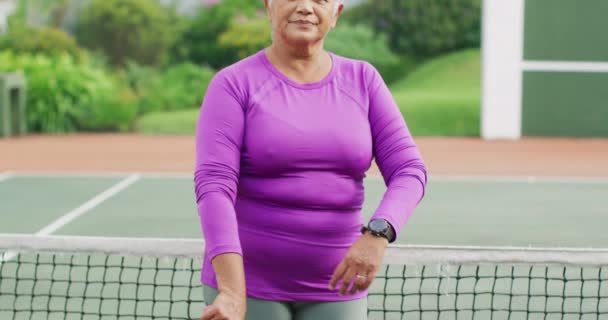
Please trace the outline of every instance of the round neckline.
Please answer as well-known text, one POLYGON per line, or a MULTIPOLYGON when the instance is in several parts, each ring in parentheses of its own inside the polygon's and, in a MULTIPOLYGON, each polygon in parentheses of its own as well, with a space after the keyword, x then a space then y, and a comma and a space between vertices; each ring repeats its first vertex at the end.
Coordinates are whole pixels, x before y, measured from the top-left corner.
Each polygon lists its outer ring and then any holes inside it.
POLYGON ((266 54, 266 49, 262 49, 259 53, 260 58, 264 64, 272 73, 283 81, 292 86, 301 89, 312 89, 320 87, 324 85, 332 80, 336 72, 337 68, 336 66, 337 60, 332 52, 325 50, 329 55, 331 59, 332 63, 330 71, 324 78, 320 80, 315 82, 305 83, 299 83, 289 78, 279 70, 271 63, 266 54))

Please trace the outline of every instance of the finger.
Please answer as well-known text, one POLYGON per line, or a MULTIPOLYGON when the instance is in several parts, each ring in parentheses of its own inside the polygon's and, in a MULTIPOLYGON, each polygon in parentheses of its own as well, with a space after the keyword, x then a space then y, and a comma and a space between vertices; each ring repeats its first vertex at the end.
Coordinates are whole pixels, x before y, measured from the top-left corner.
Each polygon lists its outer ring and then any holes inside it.
POLYGON ((217 313, 217 309, 213 308, 205 308, 204 312, 203 310, 203 315, 201 318, 201 320, 214 320, 217 313))
POLYGON ((349 295, 353 295, 354 294, 361 289, 360 288, 360 287, 358 283, 357 284, 357 280, 355 280, 349 292, 349 295))
POLYGON ((214 320, 218 313, 218 311, 216 307, 212 305, 208 305, 210 306, 205 307, 203 315, 201 318, 201 320, 214 320))
POLYGON ((212 320, 225 320, 234 319, 231 317, 234 317, 236 313, 236 308, 233 306, 228 305, 224 304, 225 305, 219 305, 217 308, 217 312, 213 318, 212 320))
POLYGON ((343 275, 346 270, 346 266, 343 260, 337 267, 333 275, 329 284, 329 289, 333 291, 338 281, 343 275))
POLYGON ((367 278, 368 280, 367 273, 365 272, 357 272, 355 276, 355 278, 354 283, 361 287, 367 283, 367 278))
POLYGON ((340 295, 344 295, 347 291, 347 290, 351 283, 353 278, 355 275, 355 271, 351 268, 349 268, 344 275, 342 285, 340 291, 340 295))
POLYGON ((352 295, 363 288, 367 282, 367 274, 363 272, 356 272, 355 279, 354 277, 353 285, 350 291, 350 295, 352 295))
POLYGON ((365 290, 369 288, 373 282, 374 281, 376 272, 373 270, 371 270, 366 273, 366 280, 364 284, 360 285, 360 290, 365 290))

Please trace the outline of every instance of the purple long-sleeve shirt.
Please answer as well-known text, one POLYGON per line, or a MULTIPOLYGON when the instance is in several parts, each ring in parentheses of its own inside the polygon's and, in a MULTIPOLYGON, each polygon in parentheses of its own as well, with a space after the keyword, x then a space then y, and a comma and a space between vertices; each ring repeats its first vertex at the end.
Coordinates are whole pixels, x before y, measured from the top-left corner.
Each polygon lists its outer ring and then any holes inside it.
POLYGON ((340 297, 337 291, 329 291, 328 285, 334 270, 352 244, 361 236, 360 229, 364 223, 361 211, 364 198, 363 179, 374 157, 387 185, 387 191, 372 218, 387 218, 398 234, 423 196, 426 184, 426 170, 419 151, 389 90, 376 69, 367 62, 349 59, 330 53, 333 61, 331 72, 319 82, 303 84, 290 80, 271 64, 263 50, 219 71, 212 80, 205 95, 196 132, 195 194, 206 246, 201 281, 205 284, 218 288, 211 260, 217 255, 228 252, 242 254, 244 263, 247 295, 254 298, 289 301, 336 301, 360 298, 366 295, 366 291, 340 297))

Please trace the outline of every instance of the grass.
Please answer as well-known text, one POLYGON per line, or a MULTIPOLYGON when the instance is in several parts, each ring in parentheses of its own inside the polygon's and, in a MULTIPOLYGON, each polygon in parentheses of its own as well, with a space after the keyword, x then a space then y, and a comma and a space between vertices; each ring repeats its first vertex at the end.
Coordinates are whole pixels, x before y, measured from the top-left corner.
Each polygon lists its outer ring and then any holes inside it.
POLYGON ((404 79, 391 85, 391 90, 411 131, 415 135, 430 136, 480 136, 480 99, 481 95, 480 64, 480 51, 476 49, 471 49, 450 54, 433 60, 421 66, 404 79))
POLYGON ((479 98, 471 97, 456 97, 452 95, 436 95, 430 96, 426 93, 407 93, 402 95, 396 95, 396 100, 400 107, 401 111, 412 134, 416 136, 480 136, 480 123, 479 98))
POLYGON ((193 135, 195 131, 197 119, 198 119, 199 109, 189 109, 187 110, 156 112, 152 112, 142 116, 136 121, 135 128, 136 132, 147 134, 164 134, 187 135, 193 135))
MULTIPOLYGON (((468 49, 443 56, 422 64, 404 78, 391 84, 390 89, 413 135, 418 136, 480 136, 480 98, 481 94, 480 65, 480 49, 468 49)), ((199 109, 190 110, 150 113, 139 118, 136 124, 136 132, 151 134, 179 134, 194 135, 199 109)))

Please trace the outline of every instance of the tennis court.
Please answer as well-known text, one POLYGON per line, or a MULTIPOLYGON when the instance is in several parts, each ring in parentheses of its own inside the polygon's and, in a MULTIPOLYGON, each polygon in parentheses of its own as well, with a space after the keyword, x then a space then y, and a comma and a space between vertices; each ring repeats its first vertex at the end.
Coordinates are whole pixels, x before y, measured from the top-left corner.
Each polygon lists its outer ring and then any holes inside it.
MULTIPOLYGON (((430 177, 426 197, 402 231, 399 242, 411 244, 529 246, 608 247, 608 233, 605 228, 608 222, 608 179, 589 178, 459 177, 430 177)), ((6 213, 0 217, 0 233, 36 233, 54 225, 58 230, 46 234, 115 237, 202 238, 194 200, 192 176, 185 174, 148 174, 124 173, 93 175, 89 174, 28 174, 12 173, 0 182, 0 212, 6 213), (85 205, 82 215, 56 223, 61 218, 85 205)), ((367 221, 379 203, 385 189, 383 179, 373 176, 366 179, 366 200, 363 213, 367 221)))
MULTIPOLYGON (((400 236, 400 245, 485 246, 608 248, 608 179, 597 178, 455 177, 436 177, 430 176, 426 199, 416 211, 400 236)), ((150 258, 92 254, 82 255, 24 254, 5 256, 0 271, 0 319, 59 319, 104 318, 139 319, 158 318, 185 319, 196 317, 202 307, 202 295, 198 286, 200 258, 150 258)), ((195 206, 191 175, 186 174, 119 173, 87 174, 5 172, 0 178, 0 233, 126 238, 177 238, 198 241, 202 238, 195 206)), ((370 295, 370 319, 453 319, 457 317, 485 319, 595 319, 608 313, 608 271, 596 265, 559 267, 503 266, 408 266, 396 256, 395 264, 382 269, 370 295)), ((371 176, 366 179, 366 202, 362 213, 367 220, 378 204, 385 188, 381 177, 371 176)), ((170 254, 180 249, 158 248, 170 254)))

